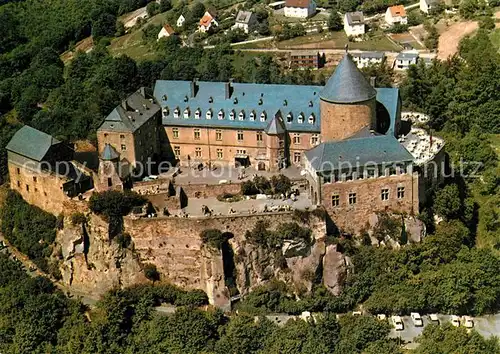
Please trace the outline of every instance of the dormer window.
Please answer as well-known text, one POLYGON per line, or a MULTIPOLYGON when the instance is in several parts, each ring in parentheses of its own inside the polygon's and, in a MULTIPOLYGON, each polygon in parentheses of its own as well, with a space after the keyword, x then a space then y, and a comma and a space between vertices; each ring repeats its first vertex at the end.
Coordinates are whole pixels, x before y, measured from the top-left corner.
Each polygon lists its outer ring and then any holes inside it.
POLYGON ((212 119, 212 111, 210 108, 206 113, 206 119, 208 119, 208 120, 212 119))
POLYGON ((175 107, 173 114, 174 118, 179 118, 180 116, 180 111, 178 107, 176 109, 175 107))
POLYGON ((168 107, 164 107, 162 110, 163 117, 167 117, 169 115, 169 111, 168 107))
POLYGON ((258 102, 259 105, 262 105, 263 104, 263 100, 261 97, 258 102))
POLYGON ((195 119, 200 119, 201 114, 201 110, 198 108, 195 112, 195 119))
POLYGON ((304 121, 304 115, 305 114, 301 113, 299 114, 297 119, 298 123, 302 124, 304 121))
POLYGON ((230 120, 234 120, 235 118, 235 114, 234 110, 231 110, 229 114, 229 118, 230 120))
POLYGON ((261 122, 265 122, 267 117, 266 113, 267 112, 263 111, 260 116, 260 120, 261 122))
POLYGON ((245 116, 245 114, 243 110, 241 111, 240 112, 238 116, 238 118, 240 121, 244 120, 245 116))
POLYGON ((293 119, 293 116, 291 112, 289 112, 286 118, 287 118, 287 123, 292 123, 293 119))
POLYGON ((314 124, 315 122, 315 118, 314 113, 311 113, 311 114, 308 119, 308 123, 310 124, 314 124))
POLYGON ((309 101, 309 107, 313 107, 313 102, 311 101, 309 101))
POLYGON ((213 98, 214 97, 210 96, 208 101, 209 103, 213 103, 213 98))
POLYGON ((283 105, 286 106, 287 106, 288 102, 286 99, 283 101, 283 105))
POLYGON ((233 101, 234 104, 238 104, 238 99, 236 96, 233 101))
POLYGON ((183 113, 183 117, 186 119, 190 117, 190 112, 189 108, 186 108, 183 113))
POLYGON ((167 95, 163 95, 162 97, 163 101, 167 101, 167 97, 168 99, 167 95))
POLYGON ((188 102, 189 99, 187 95, 184 97, 184 102, 188 102))
POLYGON ((218 119, 220 120, 224 119, 224 111, 221 109, 218 114, 218 119))
POLYGON ((251 121, 255 121, 255 112, 253 111, 251 111, 249 117, 249 118, 251 121))

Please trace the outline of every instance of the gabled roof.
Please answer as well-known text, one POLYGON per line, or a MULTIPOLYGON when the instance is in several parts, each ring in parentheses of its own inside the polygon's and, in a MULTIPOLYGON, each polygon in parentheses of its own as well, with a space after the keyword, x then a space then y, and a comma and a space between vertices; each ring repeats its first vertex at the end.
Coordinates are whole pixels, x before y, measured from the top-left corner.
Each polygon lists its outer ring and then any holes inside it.
POLYGON ((335 70, 334 74, 329 79, 324 88, 320 93, 320 97, 322 100, 334 103, 353 103, 366 101, 376 97, 376 90, 371 86, 352 59, 351 55, 346 53, 335 70))
POLYGON ((312 0, 286 0, 285 5, 287 7, 308 8, 312 0))
POLYGON ((371 52, 353 52, 352 55, 355 58, 371 58, 382 59, 385 57, 385 53, 384 52, 380 52, 375 51, 371 52))
POLYGON ((285 133, 286 129, 283 120, 280 115, 275 115, 269 123, 265 129, 265 133, 269 135, 279 135, 285 133))
POLYGON ((236 18, 236 22, 238 23, 249 24, 250 21, 253 15, 253 13, 249 11, 244 11, 240 10, 237 15, 236 18))
POLYGON ((215 14, 213 11, 208 11, 207 9, 202 17, 199 22, 200 26, 205 26, 205 27, 209 26, 212 21, 213 20, 214 20, 216 15, 215 14))
POLYGON ((116 150, 116 149, 109 144, 105 144, 105 146, 101 155, 101 159, 107 161, 118 159, 119 159, 120 155, 116 150))
POLYGON ((36 161, 42 161, 44 157, 45 157, 51 146, 62 143, 48 134, 26 125, 16 132, 6 147, 6 150, 13 152, 36 161))
POLYGON ((375 135, 368 137, 352 138, 335 142, 325 142, 306 152, 305 155, 313 168, 318 172, 327 172, 350 167, 353 169, 364 166, 377 164, 378 165, 413 161, 413 157, 399 142, 393 135, 375 135))
POLYGON ((359 11, 355 11, 357 12, 347 12, 345 15, 347 22, 350 26, 364 24, 364 17, 363 12, 359 11))
POLYGON ((398 60, 402 60, 406 59, 410 60, 418 58, 419 54, 415 52, 401 52, 397 55, 396 59, 398 60))
POLYGON ((392 6, 389 8, 390 14, 391 12, 392 17, 406 17, 406 11, 403 5, 397 5, 396 6, 392 6))
POLYGON ((160 106, 156 104, 150 91, 145 88, 141 88, 128 97, 107 116, 105 120, 101 125, 98 130, 105 131, 130 132, 134 132, 146 122, 160 111, 160 106))
POLYGON ((169 24, 165 24, 163 27, 164 30, 170 35, 175 34, 175 31, 169 24))

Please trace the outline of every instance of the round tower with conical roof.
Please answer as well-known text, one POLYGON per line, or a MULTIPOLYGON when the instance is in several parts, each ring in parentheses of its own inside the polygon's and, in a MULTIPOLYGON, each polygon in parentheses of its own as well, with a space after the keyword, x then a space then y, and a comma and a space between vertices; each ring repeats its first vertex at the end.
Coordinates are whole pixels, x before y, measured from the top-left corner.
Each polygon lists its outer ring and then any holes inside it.
POLYGON ((376 91, 370 84, 359 70, 349 54, 347 52, 343 58, 321 92, 320 97, 321 125, 321 136, 323 142, 330 141, 342 140, 355 134, 364 128, 371 129, 375 129, 376 125, 376 91))

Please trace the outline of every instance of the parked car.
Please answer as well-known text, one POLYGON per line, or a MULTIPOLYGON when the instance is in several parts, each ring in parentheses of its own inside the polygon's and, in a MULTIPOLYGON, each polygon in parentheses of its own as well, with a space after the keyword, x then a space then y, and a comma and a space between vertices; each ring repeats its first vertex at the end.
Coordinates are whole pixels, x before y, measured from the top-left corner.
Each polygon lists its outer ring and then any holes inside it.
POLYGON ((472 317, 468 316, 463 316, 463 325, 467 328, 472 328, 474 327, 474 323, 472 317))
POLYGON ((394 326, 396 331, 400 331, 404 329, 404 325, 402 320, 400 316, 392 316, 392 323, 394 326))
POLYGON ((436 324, 439 324, 440 322, 438 317, 437 314, 430 314, 429 317, 432 322, 436 324))
POLYGON ((416 327, 422 327, 423 325, 423 321, 419 313, 413 312, 410 314, 412 321, 416 327))
POLYGON ((460 326, 460 318, 458 316, 454 315, 452 315, 450 321, 453 326, 458 327, 460 326))
POLYGON ((387 319, 385 314, 377 314, 377 319, 381 321, 385 321, 387 319))
POLYGON ((352 314, 354 316, 361 316, 362 314, 362 312, 360 311, 353 311, 352 314))

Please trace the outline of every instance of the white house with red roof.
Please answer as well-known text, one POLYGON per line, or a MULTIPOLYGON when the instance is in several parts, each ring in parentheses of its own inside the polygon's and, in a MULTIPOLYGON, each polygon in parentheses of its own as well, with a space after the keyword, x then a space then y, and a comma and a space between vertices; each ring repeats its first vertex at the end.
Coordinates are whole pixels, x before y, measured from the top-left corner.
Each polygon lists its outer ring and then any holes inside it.
POLYGON ((403 5, 395 5, 397 6, 393 6, 389 7, 386 11, 385 18, 386 23, 392 26, 397 24, 401 25, 405 25, 408 24, 407 16, 406 11, 403 5))
POLYGON ((216 27, 218 26, 218 22, 216 20, 216 16, 214 12, 212 11, 206 11, 201 19, 200 19, 198 28, 199 32, 203 32, 204 33, 209 31, 211 27, 216 27))
POLYGON ((314 0, 286 0, 284 11, 284 15, 287 17, 306 18, 312 16, 316 13, 316 4, 314 0))
POLYGON ((171 35, 175 34, 175 30, 169 24, 165 24, 160 31, 158 35, 158 40, 165 37, 170 37, 171 35))

